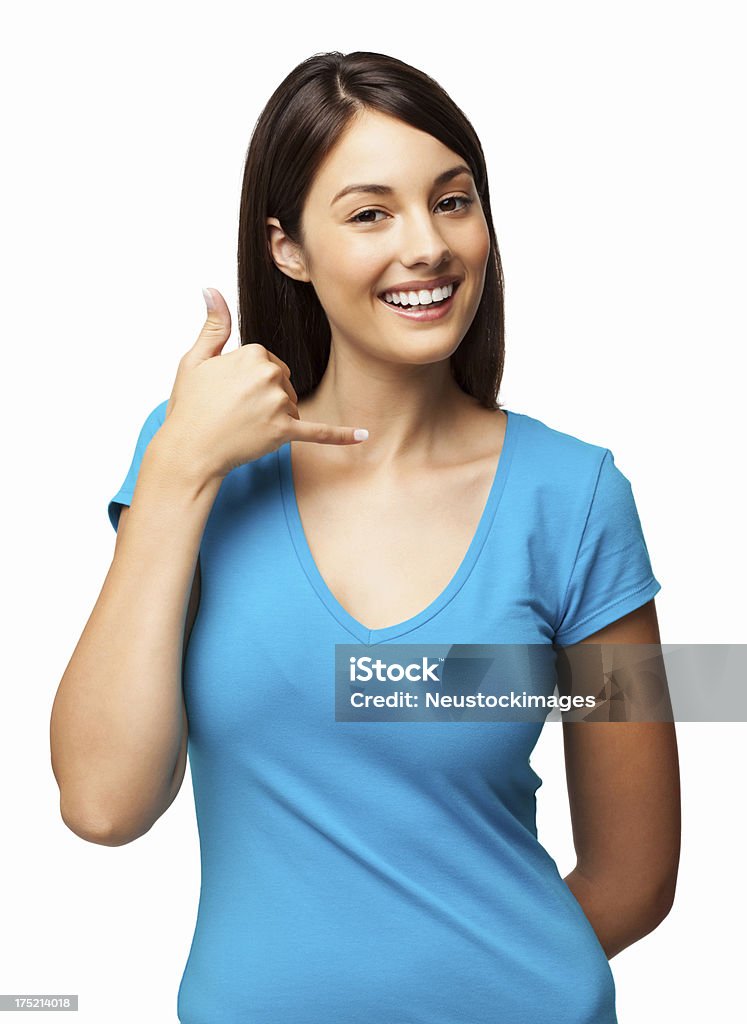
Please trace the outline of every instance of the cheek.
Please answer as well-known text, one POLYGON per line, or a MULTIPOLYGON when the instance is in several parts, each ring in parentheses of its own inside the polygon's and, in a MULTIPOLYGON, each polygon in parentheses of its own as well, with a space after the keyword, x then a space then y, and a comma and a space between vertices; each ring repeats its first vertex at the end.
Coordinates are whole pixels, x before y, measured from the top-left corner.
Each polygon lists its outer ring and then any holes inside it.
POLYGON ((338 262, 338 273, 351 283, 364 284, 368 282, 368 287, 375 287, 388 262, 385 245, 381 238, 375 239, 372 234, 365 238, 365 231, 357 235, 352 235, 339 242, 336 248, 336 258, 338 262))
POLYGON ((488 228, 485 219, 481 219, 471 227, 469 232, 464 238, 464 248, 465 258, 467 258, 477 266, 481 266, 486 264, 489 256, 491 243, 488 228))
POLYGON ((325 260, 322 266, 317 260, 316 278, 318 293, 332 305, 339 307, 376 292, 386 270, 386 260, 382 261, 381 253, 372 253, 371 247, 358 244, 338 245, 330 249, 334 258, 325 260))

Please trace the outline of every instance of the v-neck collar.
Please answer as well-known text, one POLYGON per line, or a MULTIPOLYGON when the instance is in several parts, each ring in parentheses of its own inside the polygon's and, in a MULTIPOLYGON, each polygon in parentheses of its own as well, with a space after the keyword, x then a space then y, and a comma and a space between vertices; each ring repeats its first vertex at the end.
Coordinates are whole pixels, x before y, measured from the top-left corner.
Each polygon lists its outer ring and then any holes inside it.
POLYGON ((454 597, 468 578, 478 559, 492 524, 504 490, 516 444, 521 415, 504 408, 507 419, 502 449, 485 506, 469 547, 460 565, 442 592, 419 613, 399 623, 382 628, 370 629, 356 619, 341 605, 324 580, 313 558, 302 524, 293 480, 291 460, 291 443, 287 442, 275 451, 283 504, 290 535, 301 566, 319 598, 338 622, 359 642, 371 645, 391 640, 415 630, 441 611, 454 597))

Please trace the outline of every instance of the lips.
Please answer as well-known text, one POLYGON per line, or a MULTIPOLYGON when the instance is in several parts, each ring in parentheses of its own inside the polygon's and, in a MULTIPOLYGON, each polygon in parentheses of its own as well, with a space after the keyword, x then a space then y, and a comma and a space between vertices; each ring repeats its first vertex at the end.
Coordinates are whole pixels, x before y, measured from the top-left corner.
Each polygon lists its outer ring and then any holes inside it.
MULTIPOLYGON (((393 306, 398 309, 402 308, 400 304, 396 303, 387 302, 385 296, 387 293, 392 294, 397 294, 401 291, 417 291, 423 289, 410 288, 412 289, 398 289, 387 289, 377 296, 386 306, 393 306)), ((441 300, 448 302, 452 300, 456 294, 461 283, 461 279, 455 279, 446 283, 452 285, 452 294, 448 300, 441 300)), ((408 307, 417 310, 423 310, 428 309, 435 305, 436 309, 442 302, 420 304, 414 307, 408 307)), ((424 289, 430 291, 433 289, 424 289)))
POLYGON ((400 305, 388 302, 382 297, 378 297, 381 302, 394 315, 401 319, 408 320, 414 323, 426 323, 443 319, 448 315, 454 304, 456 294, 458 290, 458 283, 455 283, 450 297, 439 302, 420 305, 404 308, 400 305))

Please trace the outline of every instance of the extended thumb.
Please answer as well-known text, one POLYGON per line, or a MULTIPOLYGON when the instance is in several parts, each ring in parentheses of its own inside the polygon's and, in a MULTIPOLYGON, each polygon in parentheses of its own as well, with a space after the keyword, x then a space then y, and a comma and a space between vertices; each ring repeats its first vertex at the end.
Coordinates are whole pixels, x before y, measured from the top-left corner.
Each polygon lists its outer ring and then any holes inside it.
POLYGON ((224 298, 217 289, 203 287, 202 290, 207 309, 207 316, 204 330, 212 335, 217 331, 223 334, 227 329, 230 334, 231 315, 224 298))
POLYGON ((225 300, 218 290, 203 287, 202 292, 207 308, 207 316, 200 332, 190 351, 195 353, 200 361, 218 353, 226 343, 231 333, 231 313, 225 300))

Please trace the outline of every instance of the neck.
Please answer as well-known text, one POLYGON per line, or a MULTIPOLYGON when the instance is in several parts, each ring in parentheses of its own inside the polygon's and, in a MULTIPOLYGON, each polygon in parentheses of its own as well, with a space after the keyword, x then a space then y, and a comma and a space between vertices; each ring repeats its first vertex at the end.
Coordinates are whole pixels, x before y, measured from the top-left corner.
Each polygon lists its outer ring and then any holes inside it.
POLYGON ((346 352, 342 358, 332 347, 325 373, 313 393, 298 402, 299 412, 304 420, 366 428, 369 432, 368 440, 355 447, 357 461, 379 466, 411 459, 421 464, 430 457, 437 459, 439 452, 452 450, 465 416, 480 404, 462 390, 454 380, 447 360, 420 366, 379 363, 374 370, 358 361, 356 353, 346 352))

